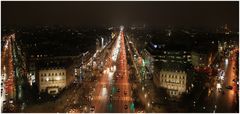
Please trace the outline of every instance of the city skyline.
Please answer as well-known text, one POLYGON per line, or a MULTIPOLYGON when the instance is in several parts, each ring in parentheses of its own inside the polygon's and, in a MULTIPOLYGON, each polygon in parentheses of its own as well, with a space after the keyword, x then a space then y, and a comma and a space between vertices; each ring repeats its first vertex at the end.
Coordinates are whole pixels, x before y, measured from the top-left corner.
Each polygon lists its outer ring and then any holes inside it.
POLYGON ((187 1, 183 2, 179 1, 150 1, 152 2, 142 1, 137 2, 129 1, 120 1, 116 2, 112 1, 106 2, 108 1, 80 1, 82 2, 74 1, 70 2, 62 1, 48 2, 44 1, 36 2, 23 2, 14 1, 8 2, 2 1, 2 8, 2 24, 17 24, 21 25, 28 24, 58 24, 62 25, 64 24, 68 25, 97 24, 142 24, 171 25, 181 25, 210 26, 218 26, 221 24, 228 24, 234 28, 238 28, 239 22, 238 24, 239 12, 238 7, 239 5, 237 1, 229 2, 231 1, 201 1, 195 2, 187 1))

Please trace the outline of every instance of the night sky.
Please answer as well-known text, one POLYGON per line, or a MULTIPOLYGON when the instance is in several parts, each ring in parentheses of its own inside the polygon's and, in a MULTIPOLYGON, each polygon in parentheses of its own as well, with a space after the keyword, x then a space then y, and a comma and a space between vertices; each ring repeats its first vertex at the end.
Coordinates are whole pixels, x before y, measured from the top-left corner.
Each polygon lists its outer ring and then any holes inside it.
POLYGON ((74 25, 89 24, 141 24, 143 23, 148 24, 161 25, 165 24, 180 25, 205 25, 209 26, 223 24, 227 23, 228 24, 237 28, 239 24, 239 5, 238 1, 232 2, 223 1, 215 2, 205 1, 197 2, 165 2, 161 1, 149 2, 132 2, 128 1, 116 2, 85 2, 81 1, 69 2, 43 2, 22 2, 24 1, 14 2, 8 1, 6 2, 2 2, 2 25, 15 24, 70 24, 74 25))

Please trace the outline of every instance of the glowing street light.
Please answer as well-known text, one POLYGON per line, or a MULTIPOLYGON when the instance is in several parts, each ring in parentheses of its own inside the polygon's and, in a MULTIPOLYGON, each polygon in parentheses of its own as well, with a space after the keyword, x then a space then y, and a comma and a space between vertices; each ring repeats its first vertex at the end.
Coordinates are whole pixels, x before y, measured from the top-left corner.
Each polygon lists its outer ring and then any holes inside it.
POLYGON ((147 95, 146 92, 144 96, 146 99, 147 95))
POLYGON ((150 103, 148 102, 147 106, 150 107, 150 103))
POLYGON ((217 83, 217 89, 220 89, 221 88, 221 84, 219 83, 217 83))
POLYGON ((225 59, 225 65, 228 65, 228 59, 225 59))
POLYGON ((49 81, 49 78, 47 76, 46 81, 49 81))
POLYGON ((121 32, 122 30, 123 32, 124 27, 122 24, 120 27, 121 32))
POLYGON ((105 96, 107 93, 107 89, 105 85, 104 86, 102 92, 102 96, 105 96))

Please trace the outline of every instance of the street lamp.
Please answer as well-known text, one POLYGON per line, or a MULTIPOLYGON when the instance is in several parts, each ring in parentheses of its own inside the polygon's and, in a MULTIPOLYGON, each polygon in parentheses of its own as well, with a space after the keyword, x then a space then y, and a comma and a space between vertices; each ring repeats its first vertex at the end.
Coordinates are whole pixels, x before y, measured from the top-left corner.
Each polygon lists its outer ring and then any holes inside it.
POLYGON ((104 43, 104 39, 105 38, 101 37, 101 45, 103 49, 104 43))
POLYGON ((84 110, 85 111, 87 111, 87 107, 85 105, 84 110))

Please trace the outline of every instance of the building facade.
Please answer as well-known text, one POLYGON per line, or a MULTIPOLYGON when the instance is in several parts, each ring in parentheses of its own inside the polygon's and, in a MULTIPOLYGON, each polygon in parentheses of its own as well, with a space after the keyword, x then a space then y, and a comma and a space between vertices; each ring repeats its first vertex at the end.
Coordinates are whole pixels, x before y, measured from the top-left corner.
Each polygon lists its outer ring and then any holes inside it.
POLYGON ((142 56, 144 60, 145 64, 145 65, 148 69, 150 73, 154 73, 154 60, 155 62, 154 57, 148 50, 144 49, 142 52, 142 56))
POLYGON ((211 64, 212 60, 212 53, 209 52, 207 53, 195 51, 193 51, 191 52, 192 58, 192 65, 195 67, 206 67, 211 64))
POLYGON ((187 73, 185 71, 169 70, 162 70, 164 69, 160 70, 160 72, 155 75, 153 81, 154 79, 154 82, 157 87, 161 87, 167 90, 167 94, 171 97, 175 97, 177 98, 181 97, 182 94, 187 91, 187 73))
POLYGON ((184 63, 182 64, 189 62, 187 63, 191 63, 191 53, 190 55, 189 51, 181 50, 163 50, 165 51, 161 51, 157 54, 159 55, 156 55, 156 59, 154 60, 166 63, 170 62, 175 63, 184 63))
POLYGON ((47 69, 40 69, 39 72, 39 92, 46 92, 50 94, 56 94, 64 88, 66 87, 66 69, 62 68, 49 68, 47 69))

